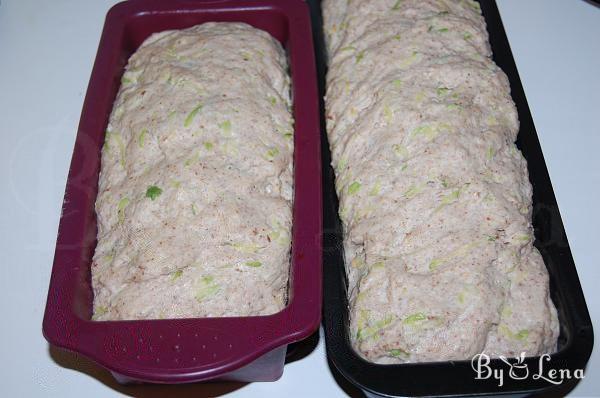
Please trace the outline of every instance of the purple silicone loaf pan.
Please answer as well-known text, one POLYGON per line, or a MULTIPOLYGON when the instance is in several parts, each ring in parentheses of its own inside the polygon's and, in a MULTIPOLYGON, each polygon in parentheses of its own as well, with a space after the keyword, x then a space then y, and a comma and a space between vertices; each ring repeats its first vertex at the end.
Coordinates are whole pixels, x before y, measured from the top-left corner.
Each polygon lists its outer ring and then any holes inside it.
POLYGON ((273 381, 282 375, 287 345, 305 339, 318 328, 321 318, 322 206, 319 107, 309 8, 300 0, 233 0, 223 1, 179 0, 132 0, 116 5, 108 12, 84 103, 67 182, 43 324, 43 334, 52 345, 82 354, 108 369, 121 382, 188 383, 208 380, 273 381), (293 232, 288 304, 281 312, 266 316, 92 322, 93 293, 91 286, 90 265, 96 242, 97 227, 94 206, 97 193, 101 149, 108 120, 127 60, 141 43, 154 32, 185 28, 209 21, 244 22, 269 33, 283 44, 289 56, 295 126, 293 232))

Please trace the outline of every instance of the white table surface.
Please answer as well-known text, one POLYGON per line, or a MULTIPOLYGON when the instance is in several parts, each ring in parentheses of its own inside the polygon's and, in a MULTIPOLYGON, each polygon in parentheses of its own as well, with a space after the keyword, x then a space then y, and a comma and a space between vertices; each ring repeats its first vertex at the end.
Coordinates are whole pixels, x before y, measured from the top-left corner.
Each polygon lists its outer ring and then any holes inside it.
MULTIPOLYGON (((1 0, 0 7, 0 245, 0 320, 1 396, 102 397, 124 394, 134 396, 211 396, 226 393, 232 397, 333 397, 346 395, 333 378, 326 362, 322 335, 316 349, 309 356, 286 366, 283 377, 278 382, 241 385, 218 384, 171 387, 122 387, 113 382, 109 374, 82 358, 57 354, 52 358, 40 332, 65 182, 83 100, 105 15, 114 0, 1 0)), ((600 330, 600 257, 598 253, 600 216, 600 9, 582 0, 498 0, 499 6, 537 129, 596 332, 600 330)), ((595 350, 588 366, 585 379, 571 392, 571 396, 600 396, 600 354, 595 350)))

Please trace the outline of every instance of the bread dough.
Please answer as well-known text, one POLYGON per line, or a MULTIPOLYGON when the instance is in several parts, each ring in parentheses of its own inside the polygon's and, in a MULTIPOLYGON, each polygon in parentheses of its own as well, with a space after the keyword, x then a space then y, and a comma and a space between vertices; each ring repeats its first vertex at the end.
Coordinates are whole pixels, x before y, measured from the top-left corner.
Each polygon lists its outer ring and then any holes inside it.
POLYGON ((103 150, 96 209, 98 225, 98 242, 92 263, 92 281, 94 293, 94 319, 101 320, 267 315, 281 310, 286 304, 290 257, 293 187, 292 173, 293 126, 286 54, 279 43, 265 32, 240 23, 206 23, 188 29, 163 32, 151 35, 130 58, 110 117, 103 150))
POLYGON ((351 343, 359 354, 376 364, 469 359, 481 351, 493 356, 535 355, 555 350, 558 333, 557 312, 549 296, 547 272, 539 252, 533 245, 531 188, 525 159, 514 144, 520 126, 506 75, 492 62, 486 27, 477 2, 461 0, 378 0, 364 1, 324 0, 323 9, 329 65, 326 98, 326 122, 340 205, 349 289, 351 343))

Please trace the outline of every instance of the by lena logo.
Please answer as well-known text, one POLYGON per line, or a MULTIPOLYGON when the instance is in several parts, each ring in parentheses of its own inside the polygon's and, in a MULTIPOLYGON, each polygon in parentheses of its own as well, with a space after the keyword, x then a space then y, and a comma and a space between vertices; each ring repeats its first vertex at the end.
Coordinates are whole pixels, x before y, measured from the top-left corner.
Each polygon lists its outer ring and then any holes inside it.
POLYGON ((475 380, 496 379, 500 388, 504 385, 506 370, 509 370, 507 375, 510 379, 517 380, 524 380, 530 377, 534 380, 544 380, 555 385, 561 384, 564 380, 584 378, 583 369, 577 369, 573 372, 569 369, 544 369, 545 362, 550 361, 550 355, 544 354, 540 356, 537 369, 530 371, 528 365, 525 361, 525 352, 522 352, 519 357, 511 359, 501 356, 499 358, 508 368, 504 366, 497 368, 492 368, 490 356, 484 353, 477 354, 472 358, 471 365, 476 375, 475 380))

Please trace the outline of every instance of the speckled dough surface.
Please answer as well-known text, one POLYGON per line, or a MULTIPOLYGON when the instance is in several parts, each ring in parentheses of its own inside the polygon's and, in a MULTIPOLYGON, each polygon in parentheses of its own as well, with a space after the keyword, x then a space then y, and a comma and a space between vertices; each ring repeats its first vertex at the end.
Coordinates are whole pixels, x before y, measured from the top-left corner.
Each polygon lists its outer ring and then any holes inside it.
POLYGON ((98 223, 98 242, 92 263, 92 281, 94 293, 94 320, 263 315, 277 312, 285 306, 287 297, 293 189, 292 181, 293 129, 286 55, 280 44, 267 33, 240 23, 207 23, 183 30, 162 32, 150 36, 130 58, 113 109, 106 134, 96 207, 98 223))
POLYGON ((549 296, 547 271, 538 250, 533 246, 531 191, 526 162, 514 144, 520 126, 506 75, 492 62, 485 23, 477 2, 462 0, 324 0, 323 9, 329 64, 326 99, 327 127, 340 205, 349 288, 351 341, 356 350, 368 360, 379 363, 393 363, 469 359, 479 351, 494 355, 534 355, 555 350, 558 333, 557 312, 549 296))

